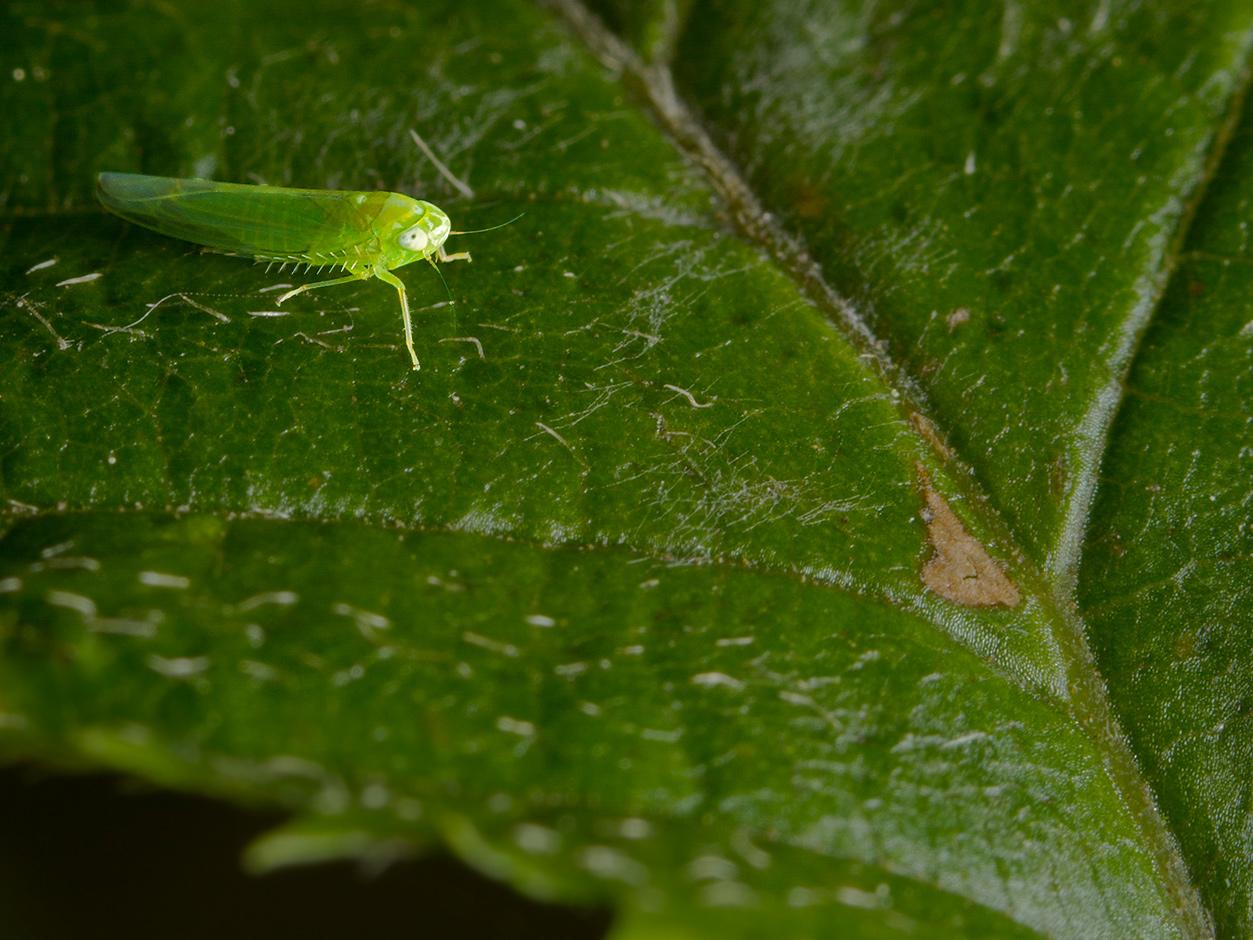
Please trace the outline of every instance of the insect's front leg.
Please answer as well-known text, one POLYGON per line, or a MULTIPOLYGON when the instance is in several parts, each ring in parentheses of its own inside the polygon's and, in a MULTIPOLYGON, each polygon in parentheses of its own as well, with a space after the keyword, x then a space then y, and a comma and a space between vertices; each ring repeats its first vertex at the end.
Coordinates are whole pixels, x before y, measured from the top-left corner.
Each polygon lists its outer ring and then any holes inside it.
POLYGON ((276 303, 280 305, 289 299, 301 293, 309 290, 361 280, 369 276, 370 271, 364 270, 347 276, 324 281, 305 284, 288 291, 277 298, 276 303))
POLYGON ((445 252, 442 246, 437 251, 438 260, 441 262, 464 260, 468 262, 472 260, 470 252, 466 251, 449 254, 445 252))
POLYGON ((373 271, 376 277, 393 286, 398 292, 401 304, 405 340, 407 349, 411 357, 414 371, 421 369, 413 344, 411 319, 405 286, 399 278, 388 270, 380 266, 373 271))

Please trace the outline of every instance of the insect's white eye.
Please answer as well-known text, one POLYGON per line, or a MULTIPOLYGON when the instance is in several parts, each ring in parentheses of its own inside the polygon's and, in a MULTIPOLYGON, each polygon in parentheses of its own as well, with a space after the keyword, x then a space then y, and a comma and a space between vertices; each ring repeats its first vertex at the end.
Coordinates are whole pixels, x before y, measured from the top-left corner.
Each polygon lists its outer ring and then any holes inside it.
POLYGON ((413 251, 422 251, 427 248, 429 240, 427 234, 421 228, 415 227, 403 232, 399 239, 402 246, 413 251))

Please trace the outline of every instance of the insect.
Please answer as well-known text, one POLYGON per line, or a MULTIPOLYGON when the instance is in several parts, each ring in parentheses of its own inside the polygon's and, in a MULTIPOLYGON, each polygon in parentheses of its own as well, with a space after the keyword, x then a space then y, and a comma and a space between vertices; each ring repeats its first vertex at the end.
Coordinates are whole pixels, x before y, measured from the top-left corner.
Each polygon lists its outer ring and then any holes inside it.
POLYGON ((472 260, 469 252, 446 253, 444 246, 449 235, 473 233, 452 231, 449 216, 434 204, 397 193, 312 190, 106 172, 98 176, 98 198, 107 209, 127 220, 157 232, 204 246, 210 250, 305 270, 342 270, 345 275, 296 287, 277 298, 278 305, 306 291, 375 277, 394 287, 399 295, 406 345, 415 371, 421 367, 413 345, 411 317, 405 286, 393 271, 416 260, 439 261, 472 260))

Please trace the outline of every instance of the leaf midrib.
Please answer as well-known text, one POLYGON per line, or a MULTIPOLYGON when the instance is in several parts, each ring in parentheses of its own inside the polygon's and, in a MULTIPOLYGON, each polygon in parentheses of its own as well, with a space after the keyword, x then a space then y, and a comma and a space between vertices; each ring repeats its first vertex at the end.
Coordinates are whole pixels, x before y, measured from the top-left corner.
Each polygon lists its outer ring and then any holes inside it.
POLYGON ((1118 327, 1120 341, 1106 363, 1108 370, 1107 382, 1093 394, 1077 427, 1083 444, 1080 475, 1067 494, 1066 518, 1050 554, 1050 567, 1054 572, 1056 591, 1068 597, 1075 597, 1091 508, 1095 500, 1098 479, 1117 415, 1127 394, 1129 377, 1142 343, 1181 266, 1188 256, 1186 247, 1196 216, 1224 159, 1243 112, 1244 100, 1253 81, 1250 59, 1253 54, 1253 33, 1248 33, 1242 53, 1243 69, 1228 102, 1225 116, 1206 143, 1203 163, 1176 221, 1176 228, 1160 256, 1152 261, 1153 268, 1136 283, 1148 282, 1147 302, 1133 305, 1118 327))
MULTIPOLYGON (((907 424, 912 414, 921 414, 939 434, 939 445, 920 434, 921 442, 942 464, 956 469, 951 478, 986 531, 1014 553, 1028 590, 1040 601, 1047 624, 1063 654, 1071 695, 1062 705, 1081 726, 1101 756, 1113 784, 1123 796, 1154 862, 1160 885, 1172 902, 1176 925, 1184 937, 1214 937, 1214 930, 1175 838, 1157 806, 1153 791, 1114 713, 1101 673, 1086 639, 1086 627, 1074 597, 1087 523, 1103 459, 1139 348, 1182 261, 1193 221, 1225 156, 1253 76, 1249 66, 1253 37, 1245 41, 1242 74, 1229 97, 1225 119, 1205 144, 1203 166, 1174 222, 1175 230, 1137 283, 1147 284, 1144 302, 1133 306, 1119 325, 1120 340, 1105 363, 1108 377, 1089 401, 1079 428, 1083 442, 1081 472, 1067 494, 1065 517, 1047 568, 1040 568, 1022 548, 1016 533, 979 486, 973 469, 949 444, 942 425, 934 419, 921 386, 904 367, 894 362, 856 307, 829 282, 799 236, 780 227, 733 162, 720 148, 675 91, 667 61, 647 64, 578 0, 539 0, 563 17, 576 35, 605 65, 637 86, 662 129, 679 151, 700 167, 734 219, 739 238, 762 249, 860 353, 874 365, 881 381, 897 392, 896 405, 907 424)), ((665 27, 681 32, 680 23, 666 22, 665 27)), ((677 37, 670 36, 664 47, 674 49, 677 37)))

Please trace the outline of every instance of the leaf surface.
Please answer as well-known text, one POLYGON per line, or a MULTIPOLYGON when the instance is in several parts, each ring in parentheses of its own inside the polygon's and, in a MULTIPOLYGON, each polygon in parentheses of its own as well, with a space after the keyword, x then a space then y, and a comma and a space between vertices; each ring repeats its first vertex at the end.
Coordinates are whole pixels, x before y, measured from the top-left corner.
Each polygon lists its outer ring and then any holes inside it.
POLYGON ((1076 10, 726 2, 539 6, 499 3, 103 6, 64 15, 19 2, 6 11, 0 106, 18 118, 0 157, 0 308, 7 351, 0 365, 0 747, 8 757, 115 768, 176 787, 290 807, 296 821, 249 855, 260 867, 388 843, 440 844, 534 896, 617 906, 617 936, 1204 936, 1250 929, 1248 642, 1248 131, 1239 110, 1253 28, 1246 5, 1101 4, 1076 10), (453 306, 432 271, 406 267, 423 372, 408 371, 394 292, 377 281, 308 294, 279 308, 272 300, 292 278, 129 227, 92 205, 91 180, 103 169, 329 188, 382 188, 432 198, 468 229, 527 213, 518 224, 451 244, 476 260, 444 267, 453 306), (411 128, 477 193, 468 200, 412 147, 411 128))

